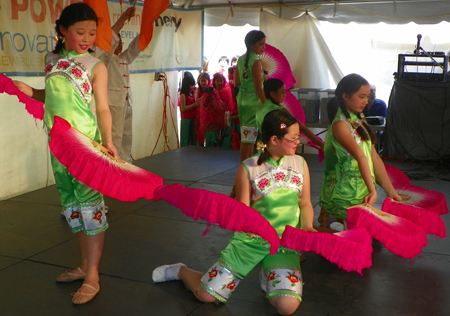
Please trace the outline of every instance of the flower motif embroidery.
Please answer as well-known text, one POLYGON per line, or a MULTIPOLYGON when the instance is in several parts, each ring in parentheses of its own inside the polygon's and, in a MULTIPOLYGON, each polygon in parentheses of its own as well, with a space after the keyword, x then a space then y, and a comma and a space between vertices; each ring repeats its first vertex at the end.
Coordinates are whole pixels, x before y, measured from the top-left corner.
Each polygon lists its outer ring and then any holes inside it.
POLYGON ((257 132, 253 132, 255 133, 253 134, 255 138, 257 137, 258 133, 257 132))
POLYGON ((82 71, 80 69, 76 68, 75 68, 71 70, 71 72, 75 77, 80 78, 82 77, 82 71))
POLYGON ((212 280, 213 279, 219 275, 221 275, 224 273, 221 271, 219 271, 215 268, 217 267, 213 267, 210 272, 208 272, 209 277, 208 282, 211 282, 212 280))
POLYGON ((236 287, 236 283, 234 281, 230 283, 226 286, 227 289, 231 291, 236 287))
POLYGON ((243 133, 246 137, 249 133, 249 131, 248 130, 244 130, 243 133))
POLYGON ((252 186, 251 191, 251 197, 255 196, 256 192, 256 191, 252 186))
POLYGON ((276 173, 274 178, 275 178, 276 181, 281 181, 285 179, 286 175, 282 172, 277 172, 279 173, 276 173))
POLYGON ((299 176, 295 175, 291 177, 291 182, 298 186, 301 184, 301 180, 299 176))
POLYGON ((299 281, 298 277, 293 273, 288 272, 289 276, 286 277, 291 283, 292 286, 295 286, 299 281))
POLYGON ((46 74, 51 71, 51 70, 53 66, 50 64, 48 64, 45 68, 45 74, 46 74))
POLYGON ((72 220, 80 218, 80 212, 76 211, 77 212, 72 212, 72 215, 71 213, 70 217, 72 220))
POLYGON ((91 86, 90 85, 90 84, 86 82, 84 83, 83 83, 82 87, 85 93, 89 93, 90 91, 91 86))
POLYGON ((274 287, 276 287, 277 284, 281 282, 281 281, 277 279, 281 276, 279 275, 274 272, 270 272, 268 276, 268 282, 271 282, 271 286, 274 287))
POLYGON ((260 190, 264 190, 270 183, 269 179, 265 178, 264 178, 260 180, 257 185, 260 190))
POLYGON ((60 69, 64 69, 68 68, 70 64, 68 63, 70 62, 64 61, 60 61, 57 65, 58 68, 60 69))
POLYGON ((276 274, 273 272, 271 272, 268 277, 267 280, 269 281, 273 281, 275 278, 276 274))
POLYGON ((97 211, 94 216, 94 220, 100 221, 102 216, 102 212, 101 211, 97 211))

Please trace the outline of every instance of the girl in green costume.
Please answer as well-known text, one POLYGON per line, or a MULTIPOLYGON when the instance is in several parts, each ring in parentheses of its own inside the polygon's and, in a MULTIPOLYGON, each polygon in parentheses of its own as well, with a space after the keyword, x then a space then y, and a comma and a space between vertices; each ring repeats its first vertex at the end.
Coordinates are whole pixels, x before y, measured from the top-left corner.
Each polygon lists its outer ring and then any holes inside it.
POLYGON ((375 183, 379 184, 390 198, 401 201, 400 197, 396 192, 391 183, 383 163, 373 145, 376 141, 376 137, 361 113, 367 104, 370 93, 369 83, 362 77, 356 74, 351 74, 344 77, 337 86, 335 93, 339 106, 335 117, 332 122, 325 140, 325 154, 326 168, 321 188, 320 203, 327 216, 322 212, 320 219, 322 226, 326 226, 335 219, 345 227, 345 221, 347 217, 347 207, 363 203, 373 204, 377 199, 375 183))
MULTIPOLYGON (((237 200, 255 209, 267 219, 281 237, 287 225, 316 232, 312 225, 314 214, 310 196, 310 179, 308 166, 303 158, 294 153, 300 141, 300 130, 298 121, 288 112, 281 110, 276 110, 267 114, 262 125, 262 152, 242 162, 237 172, 235 183, 237 200)), ((226 302, 233 293, 242 279, 248 275, 255 266, 261 264, 266 277, 261 284, 271 304, 283 315, 292 315, 298 308, 302 299, 302 277, 298 252, 281 246, 275 256, 271 255, 267 241, 257 235, 236 232, 216 263, 205 274, 191 269, 181 263, 161 266, 155 269, 152 276, 155 283, 176 280, 182 280, 200 301, 207 302, 221 301, 226 302)))
POLYGON ((262 54, 265 48, 265 36, 263 32, 254 30, 248 33, 245 38, 245 43, 248 51, 238 59, 236 71, 235 80, 236 86, 239 86, 239 91, 237 96, 238 112, 240 123, 241 136, 240 155, 240 161, 243 161, 253 155, 254 146, 258 134, 258 130, 256 126, 256 110, 266 102, 266 98, 263 90, 264 74, 259 56, 262 54))
MULTIPOLYGON (((27 95, 45 103, 44 122, 49 132, 52 128, 54 115, 66 119, 76 129, 91 138, 103 144, 117 158, 117 152, 112 141, 111 126, 112 122, 108 104, 107 71, 105 64, 90 55, 89 50, 95 40, 98 21, 95 12, 87 5, 83 3, 76 3, 66 7, 57 21, 55 28, 58 38, 55 50, 48 54, 46 58, 46 85, 45 90, 38 90, 20 82, 15 82, 16 86, 27 95), (99 129, 89 106, 93 93, 95 97, 97 117, 99 129)), ((83 304, 91 300, 100 291, 99 280, 99 266, 102 254, 104 242, 104 233, 108 226, 105 214, 103 196, 99 193, 73 178, 52 154, 51 161, 58 191, 60 196, 66 218, 73 232, 77 233, 81 254, 81 262, 78 268, 71 271, 67 271, 57 276, 55 281, 62 282, 70 282, 83 279, 83 284, 73 296, 71 301, 75 304, 83 304)))

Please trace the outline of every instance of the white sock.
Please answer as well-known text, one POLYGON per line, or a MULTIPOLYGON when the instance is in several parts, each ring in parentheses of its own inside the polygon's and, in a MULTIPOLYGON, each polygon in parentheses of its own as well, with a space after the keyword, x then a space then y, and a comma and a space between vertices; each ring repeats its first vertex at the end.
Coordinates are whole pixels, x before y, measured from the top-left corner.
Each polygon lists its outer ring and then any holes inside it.
POLYGON ((179 275, 178 277, 179 271, 181 266, 185 266, 181 264, 176 264, 169 266, 165 271, 165 279, 168 281, 175 280, 179 280, 179 275))

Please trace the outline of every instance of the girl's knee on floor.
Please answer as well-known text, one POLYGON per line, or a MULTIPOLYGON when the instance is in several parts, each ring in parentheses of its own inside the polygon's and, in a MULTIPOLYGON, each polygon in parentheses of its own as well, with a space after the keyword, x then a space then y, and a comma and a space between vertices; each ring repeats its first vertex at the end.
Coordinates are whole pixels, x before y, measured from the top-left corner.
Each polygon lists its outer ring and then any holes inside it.
POLYGON ((283 296, 279 296, 269 299, 269 300, 272 305, 276 308, 278 313, 281 315, 291 315, 298 309, 300 305, 300 301, 296 298, 283 296))

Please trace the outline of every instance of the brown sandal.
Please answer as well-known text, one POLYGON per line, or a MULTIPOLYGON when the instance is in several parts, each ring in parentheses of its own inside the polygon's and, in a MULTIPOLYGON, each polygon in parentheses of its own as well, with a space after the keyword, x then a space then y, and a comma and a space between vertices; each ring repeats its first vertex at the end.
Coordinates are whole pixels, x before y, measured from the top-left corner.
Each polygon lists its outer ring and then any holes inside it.
POLYGON ((86 275, 87 274, 83 272, 79 266, 78 268, 72 271, 78 270, 81 274, 74 273, 72 272, 66 271, 57 276, 56 279, 57 282, 71 282, 77 280, 84 279, 86 275))

